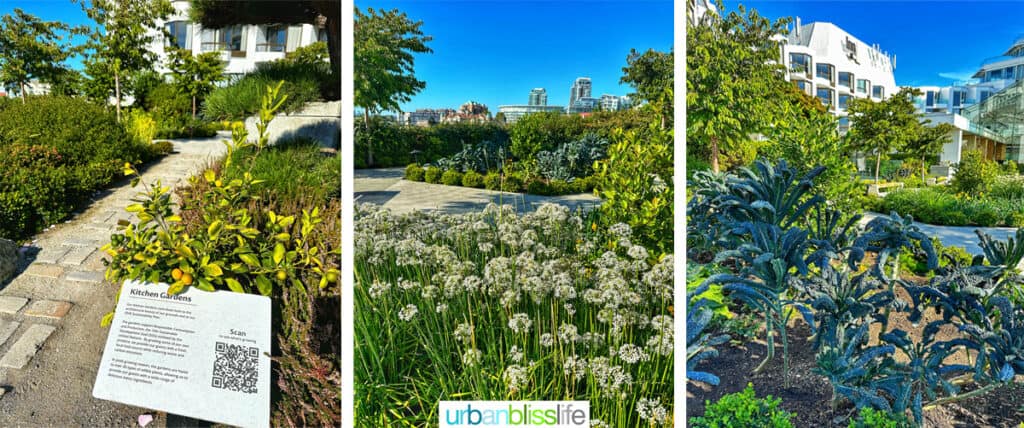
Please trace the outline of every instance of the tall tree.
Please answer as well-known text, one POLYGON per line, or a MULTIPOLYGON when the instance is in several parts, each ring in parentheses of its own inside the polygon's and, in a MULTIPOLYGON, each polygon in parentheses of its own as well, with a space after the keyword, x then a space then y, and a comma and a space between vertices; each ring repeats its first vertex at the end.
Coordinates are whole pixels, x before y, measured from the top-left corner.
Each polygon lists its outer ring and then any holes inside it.
POLYGON ((930 121, 926 120, 919 122, 919 129, 914 133, 913 138, 909 139, 905 145, 903 152, 921 161, 921 177, 923 181, 926 178, 927 158, 940 152, 944 144, 951 141, 950 133, 956 128, 951 124, 947 123, 943 123, 933 126, 929 126, 930 121))
POLYGON ((194 56, 191 51, 183 49, 176 49, 171 51, 169 67, 171 71, 174 84, 179 91, 191 97, 192 101, 192 118, 196 119, 199 100, 214 89, 217 82, 223 79, 226 63, 222 60, 219 52, 213 51, 194 56))
MULTIPOLYGON (((421 29, 423 22, 410 20, 405 13, 395 10, 385 11, 368 8, 365 13, 356 8, 354 22, 354 104, 363 108, 365 124, 369 127, 369 117, 371 113, 388 110, 400 110, 400 104, 407 101, 426 86, 425 82, 417 79, 414 74, 414 53, 432 53, 426 43, 432 40, 431 36, 424 35, 421 29)), ((369 166, 373 164, 372 144, 367 154, 369 166)))
MULTIPOLYGON (((737 149, 743 144, 750 143, 752 135, 760 133, 773 123, 773 104, 787 83, 782 79, 779 44, 772 39, 777 35, 786 33, 787 18, 773 22, 761 16, 754 10, 747 11, 741 4, 737 10, 722 15, 708 13, 699 19, 687 19, 687 145, 708 150, 712 171, 719 172, 722 152, 737 149)), ((725 12, 720 0, 716 3, 719 10, 725 12)), ((688 14, 693 14, 692 5, 688 3, 688 14)))
POLYGON ((341 0, 191 0, 191 18, 206 28, 221 28, 233 25, 290 24, 314 24, 326 28, 329 56, 332 69, 340 75, 341 61, 341 0))
MULTIPOLYGON (((146 69, 150 69, 159 57, 147 47, 161 34, 162 28, 157 27, 158 20, 163 20, 174 10, 169 0, 73 0, 81 5, 86 14, 97 24, 93 33, 91 46, 95 51, 90 60, 95 63, 103 63, 104 67, 86 67, 87 71, 96 71, 109 72, 113 77, 113 90, 118 121, 121 117, 122 87, 124 77, 146 69)), ((95 75, 91 75, 97 83, 105 80, 95 75)))
POLYGON ((849 102, 847 110, 851 125, 846 137, 849 147, 861 153, 875 155, 875 182, 879 182, 879 172, 881 160, 888 157, 891 153, 902 150, 908 142, 914 140, 920 132, 921 126, 916 108, 913 102, 913 96, 920 95, 920 91, 909 87, 904 87, 894 95, 882 101, 874 101, 869 98, 854 98, 849 102))
POLYGON ((671 95, 674 83, 674 51, 666 52, 660 52, 653 49, 641 53, 632 48, 627 58, 627 66, 622 68, 624 74, 620 79, 620 83, 629 83, 636 92, 630 96, 660 107, 658 112, 661 119, 661 129, 671 126, 673 114, 673 101, 671 95))
POLYGON ((51 82, 61 76, 65 67, 63 63, 67 58, 80 52, 82 47, 72 45, 70 41, 72 35, 86 34, 86 27, 70 26, 62 22, 44 21, 33 15, 26 13, 21 8, 15 8, 12 13, 4 15, 0 20, 0 82, 17 85, 20 90, 22 101, 26 101, 27 85, 33 80, 51 82))

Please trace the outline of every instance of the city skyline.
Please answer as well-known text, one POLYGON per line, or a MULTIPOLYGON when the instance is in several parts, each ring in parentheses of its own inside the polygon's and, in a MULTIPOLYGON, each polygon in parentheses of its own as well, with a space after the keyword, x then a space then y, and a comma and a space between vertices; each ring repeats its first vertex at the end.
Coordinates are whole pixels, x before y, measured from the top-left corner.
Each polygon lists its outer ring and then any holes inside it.
POLYGON ((367 1, 356 2, 356 7, 403 11, 412 21, 423 21, 422 32, 434 38, 428 45, 434 52, 415 56, 415 73, 417 78, 426 82, 426 88, 400 107, 404 112, 422 108, 454 108, 469 100, 485 103, 493 112, 501 105, 527 105, 530 89, 546 88, 548 105, 569 106, 569 89, 577 77, 591 77, 593 94, 629 95, 633 88, 619 82, 631 48, 643 51, 650 49, 666 52, 673 48, 673 2, 659 1, 537 2, 367 1))

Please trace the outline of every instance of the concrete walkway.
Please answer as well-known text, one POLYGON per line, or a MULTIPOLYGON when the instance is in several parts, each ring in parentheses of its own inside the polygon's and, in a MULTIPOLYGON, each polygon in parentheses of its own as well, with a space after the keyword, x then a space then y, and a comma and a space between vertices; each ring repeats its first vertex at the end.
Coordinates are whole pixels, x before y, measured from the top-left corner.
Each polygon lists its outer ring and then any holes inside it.
POLYGON ((417 210, 438 210, 450 213, 460 213, 482 210, 488 203, 507 204, 514 205, 519 212, 531 211, 543 203, 555 203, 567 206, 571 209, 595 207, 600 204, 600 199, 590 194, 581 194, 557 196, 543 196, 514 193, 428 183, 407 181, 403 179, 405 168, 357 169, 354 176, 355 203, 374 203, 390 209, 393 213, 404 213, 417 210))
MULTIPOLYGON (((136 418, 146 410, 93 398, 91 393, 109 328, 99 326, 101 317, 113 308, 117 287, 104 281, 103 253, 97 249, 109 242, 119 220, 133 219, 124 209, 142 188, 130 188, 125 179, 114 187, 97 194, 89 206, 70 220, 45 231, 37 236, 27 251, 22 271, 6 284, 0 283, 0 420, 0 426, 137 426, 136 418)), ((216 138, 174 141, 176 152, 142 170, 142 180, 148 184, 160 179, 167 187, 187 183, 187 178, 223 152, 222 135, 216 138)), ((149 427, 166 426, 167 420, 161 415, 149 427)))
MULTIPOLYGON (((949 226, 942 226, 926 224, 918 222, 913 222, 923 232, 931 236, 937 236, 944 246, 956 246, 964 248, 967 252, 973 255, 978 255, 983 254, 982 250, 978 244, 980 242, 975 231, 980 230, 998 240, 1006 240, 1007 238, 1016 234, 1017 228, 1007 227, 949 226)), ((873 212, 866 212, 861 220, 861 224, 865 224, 874 218, 889 216, 873 212)))

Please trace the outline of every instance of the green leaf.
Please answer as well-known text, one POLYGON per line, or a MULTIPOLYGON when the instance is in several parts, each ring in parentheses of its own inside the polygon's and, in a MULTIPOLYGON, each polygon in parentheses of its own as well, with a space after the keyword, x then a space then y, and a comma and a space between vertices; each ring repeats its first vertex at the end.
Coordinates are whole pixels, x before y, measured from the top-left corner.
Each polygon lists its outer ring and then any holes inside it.
POLYGON ((103 316, 100 323, 101 327, 106 327, 110 325, 111 325, 114 316, 114 312, 112 311, 103 316))
POLYGON ((273 286, 270 280, 265 276, 261 275, 256 277, 256 281, 257 287, 260 293, 265 296, 269 296, 272 292, 273 286))
POLYGON ((199 278, 198 283, 195 287, 203 291, 212 292, 216 290, 213 285, 210 281, 205 278, 199 278))
POLYGON ((241 284, 236 280, 232 278, 225 278, 225 282, 231 291, 239 293, 244 293, 245 291, 241 284))
POLYGON ((250 266, 257 267, 259 266, 259 261, 257 257, 250 253, 244 254, 239 254, 239 258, 246 264, 250 266))
POLYGON ((280 243, 276 243, 273 254, 273 260, 275 264, 279 264, 283 261, 286 251, 284 245, 280 243))
POLYGON ((216 264, 212 263, 204 266, 203 268, 206 275, 213 277, 219 277, 223 274, 222 268, 216 264))

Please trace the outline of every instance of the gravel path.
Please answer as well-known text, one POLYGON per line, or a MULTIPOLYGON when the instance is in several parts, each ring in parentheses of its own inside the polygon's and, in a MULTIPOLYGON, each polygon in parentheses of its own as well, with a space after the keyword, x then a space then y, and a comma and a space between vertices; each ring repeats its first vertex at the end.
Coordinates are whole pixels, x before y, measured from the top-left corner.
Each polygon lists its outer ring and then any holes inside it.
MULTIPOLYGON (((131 188, 125 179, 113 187, 97 194, 90 205, 67 222, 55 226, 36 236, 26 253, 22 271, 6 284, 0 286, 0 426, 138 426, 135 418, 147 410, 93 398, 92 390, 108 329, 99 325, 101 317, 113 308, 117 287, 104 281, 101 246, 107 243, 119 220, 131 220, 131 215, 124 210, 141 188, 131 188)), ((175 152, 142 170, 142 180, 150 184, 160 179, 167 186, 181 185, 196 171, 223 152, 222 136, 210 139, 174 141, 175 152)), ((174 417, 169 425, 165 415, 160 415, 148 427, 196 424, 174 417)))

